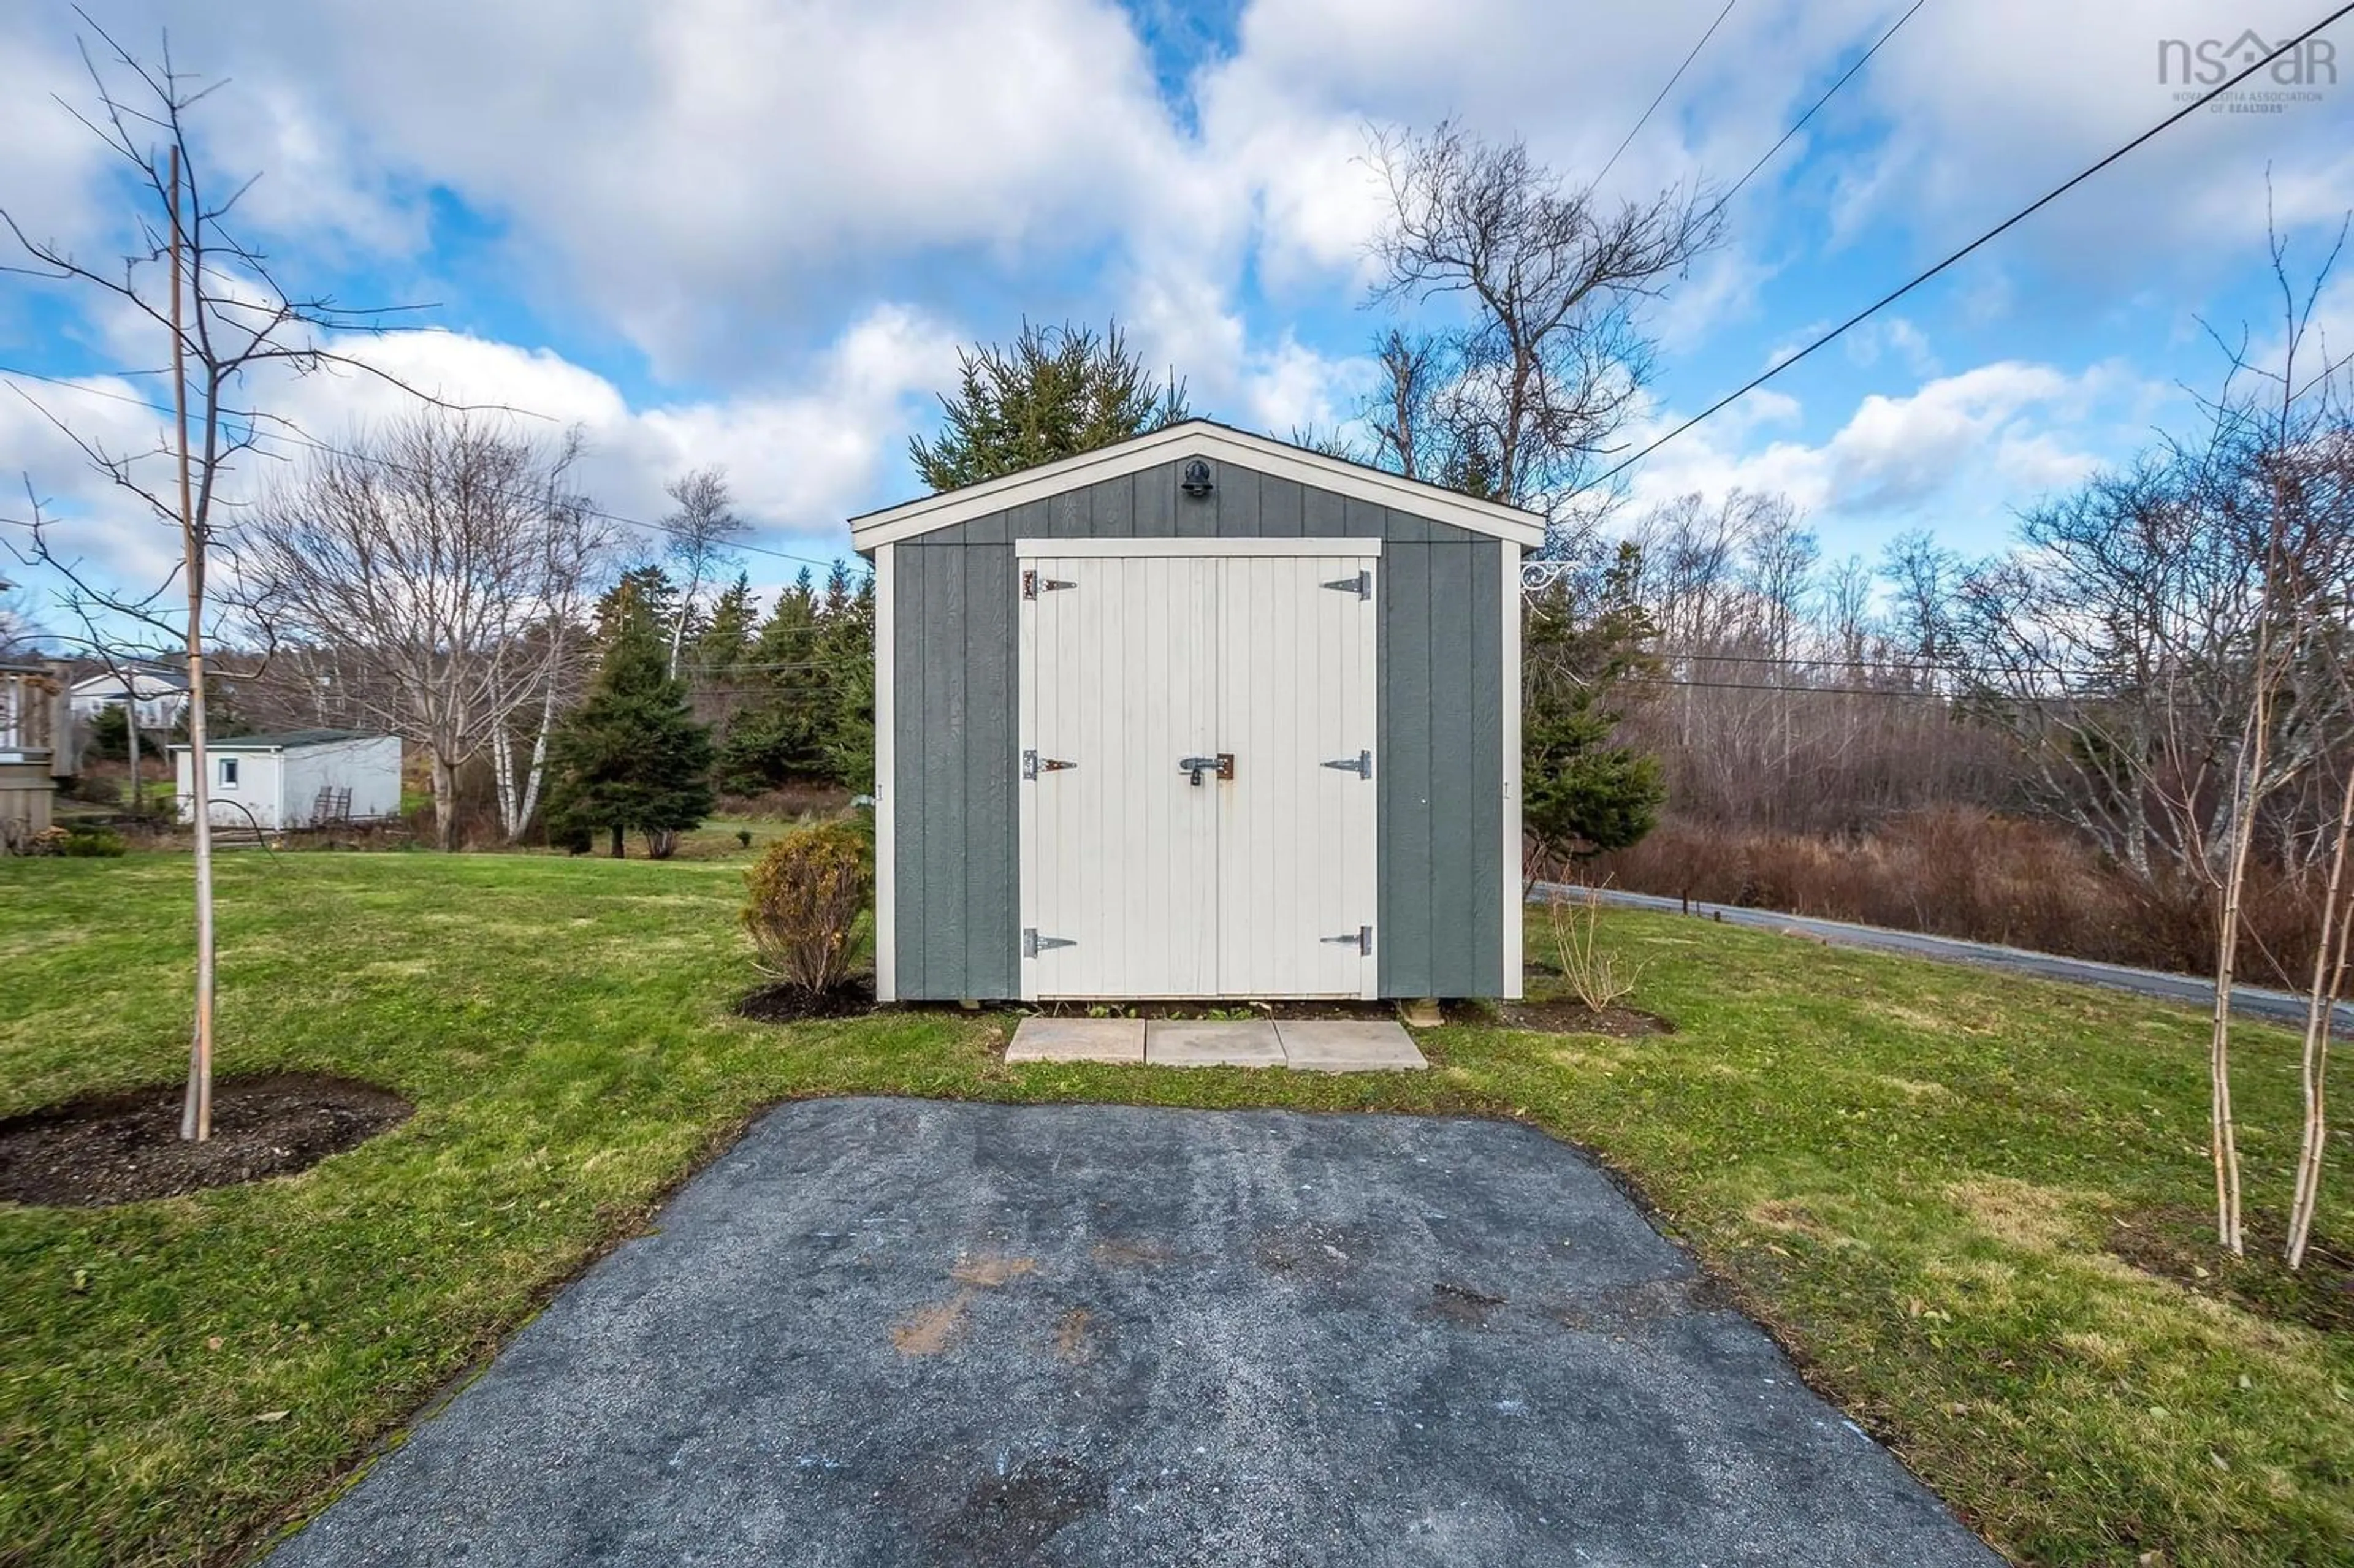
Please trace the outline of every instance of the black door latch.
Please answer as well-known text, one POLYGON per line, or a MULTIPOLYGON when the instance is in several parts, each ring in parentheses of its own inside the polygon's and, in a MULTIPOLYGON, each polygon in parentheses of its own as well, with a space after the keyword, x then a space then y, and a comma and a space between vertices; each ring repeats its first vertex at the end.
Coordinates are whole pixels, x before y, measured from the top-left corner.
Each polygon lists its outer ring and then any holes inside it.
POLYGON ((1220 780, 1231 780, 1235 776, 1234 753, 1220 753, 1214 756, 1193 756, 1181 758, 1177 764, 1178 771, 1189 774, 1189 783, 1196 788, 1203 785, 1204 772, 1213 772, 1220 780))

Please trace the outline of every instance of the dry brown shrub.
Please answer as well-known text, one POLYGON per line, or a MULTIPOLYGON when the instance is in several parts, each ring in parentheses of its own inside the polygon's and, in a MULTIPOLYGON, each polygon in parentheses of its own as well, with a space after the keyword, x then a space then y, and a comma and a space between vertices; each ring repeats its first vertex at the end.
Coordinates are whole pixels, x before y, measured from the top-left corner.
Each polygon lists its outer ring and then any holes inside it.
MULTIPOLYGON (((1639 845, 1599 859, 1591 874, 1636 891, 2005 944, 2074 957, 2195 974, 2212 959, 2214 907, 2210 890, 2187 877, 2144 882, 2058 828, 1967 807, 1943 806, 1897 815, 1858 835, 1829 835, 1732 827, 1670 817, 1639 845)), ((2319 921, 2317 890, 2274 867, 2253 867, 2243 914, 2253 982, 2280 985, 2309 969, 2319 921)))
POLYGON ((741 918, 760 953, 759 968, 788 984, 814 994, 831 991, 848 979, 853 927, 872 890, 864 835, 850 822, 821 824, 786 836, 771 843, 745 875, 749 895, 741 918))

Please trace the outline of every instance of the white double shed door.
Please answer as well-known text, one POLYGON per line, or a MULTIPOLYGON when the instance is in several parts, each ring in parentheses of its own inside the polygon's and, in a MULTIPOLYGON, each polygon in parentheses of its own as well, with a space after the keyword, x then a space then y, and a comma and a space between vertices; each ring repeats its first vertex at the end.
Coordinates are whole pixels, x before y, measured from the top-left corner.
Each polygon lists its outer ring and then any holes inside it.
POLYGON ((1367 539, 1193 539, 1018 541, 1021 982, 1024 998, 1375 997, 1378 541, 1367 539))

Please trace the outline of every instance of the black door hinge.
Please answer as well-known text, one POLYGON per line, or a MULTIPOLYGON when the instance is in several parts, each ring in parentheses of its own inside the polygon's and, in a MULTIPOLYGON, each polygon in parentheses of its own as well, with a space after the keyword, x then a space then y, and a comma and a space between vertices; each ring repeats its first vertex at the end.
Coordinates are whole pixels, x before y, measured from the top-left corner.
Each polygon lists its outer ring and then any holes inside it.
POLYGON ((1035 749, 1025 749, 1022 756, 1022 778, 1026 781, 1034 781, 1041 773, 1076 768, 1076 761, 1042 758, 1035 749))
POLYGON ((1356 932, 1324 938, 1320 939, 1324 944, 1347 944, 1356 946, 1361 956, 1371 956, 1373 949, 1373 926, 1361 926, 1356 932))
POLYGON ((1024 927, 1022 933, 1022 957, 1025 959, 1034 959, 1044 950, 1077 945, 1075 939, 1040 936, 1035 927, 1024 927))
POLYGON ((1373 777, 1373 759, 1370 750, 1361 750, 1357 757, 1326 760, 1320 765, 1323 768, 1357 773, 1361 779, 1370 780, 1373 777))
POLYGON ((1322 582, 1320 587, 1331 590, 1352 592, 1362 600, 1369 599, 1372 592, 1372 575, 1369 569, 1362 569, 1352 577, 1322 582))
POLYGON ((1044 577, 1038 571, 1026 569, 1022 574, 1022 593, 1024 599, 1036 599, 1042 592, 1074 588, 1077 586, 1075 582, 1044 577))

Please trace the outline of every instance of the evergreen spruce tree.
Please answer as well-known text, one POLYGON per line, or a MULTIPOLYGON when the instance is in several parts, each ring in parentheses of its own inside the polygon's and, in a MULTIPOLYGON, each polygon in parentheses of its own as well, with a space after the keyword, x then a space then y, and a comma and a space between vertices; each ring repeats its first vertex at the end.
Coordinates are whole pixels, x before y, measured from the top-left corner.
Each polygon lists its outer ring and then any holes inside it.
POLYGON ((626 579, 599 606, 602 649, 594 685, 585 702, 567 717, 550 746, 554 781, 549 809, 552 835, 560 839, 601 830, 610 832, 613 855, 622 857, 628 831, 644 833, 652 858, 668 858, 679 832, 697 825, 714 808, 711 786, 712 745, 708 728, 693 718, 684 684, 667 673, 668 647, 658 607, 626 579))
MULTIPOLYGON (((836 564, 844 588, 837 609, 829 609, 820 633, 820 661, 826 674, 821 750, 830 778, 856 793, 872 793, 875 789, 875 702, 876 606, 875 579, 871 571, 863 577, 854 589, 848 588, 846 569, 836 564)), ((832 607, 836 599, 830 581, 828 601, 832 607)))
POLYGON ((1566 577, 1533 599, 1525 610, 1522 747, 1523 823, 1535 843, 1539 872, 1553 870, 1566 861, 1633 845, 1652 829, 1666 794, 1657 757, 1610 743, 1620 715, 1614 700, 1625 680, 1655 673, 1658 660, 1649 651, 1656 630, 1635 592, 1641 555, 1633 545, 1624 545, 1597 568, 1566 577))
POLYGON ((691 662, 695 678, 689 682, 691 689, 734 685, 738 666, 749 659, 758 626, 758 613, 748 574, 742 574, 714 600, 705 627, 691 644, 691 662))
POLYGON ((804 567, 794 584, 780 594, 755 640, 746 662, 752 667, 743 683, 753 693, 729 721, 719 756, 718 781, 730 793, 752 794, 819 771, 822 766, 821 683, 816 677, 819 603, 811 574, 804 567))
POLYGON ((954 396, 941 395, 945 426, 935 440, 911 439, 910 456, 920 478, 935 491, 949 490, 1083 452, 1183 420, 1190 415, 1182 381, 1156 379, 1129 350, 1116 323, 1100 334, 1081 326, 1041 327, 1025 322, 1011 348, 985 345, 960 354, 960 383, 954 396))

